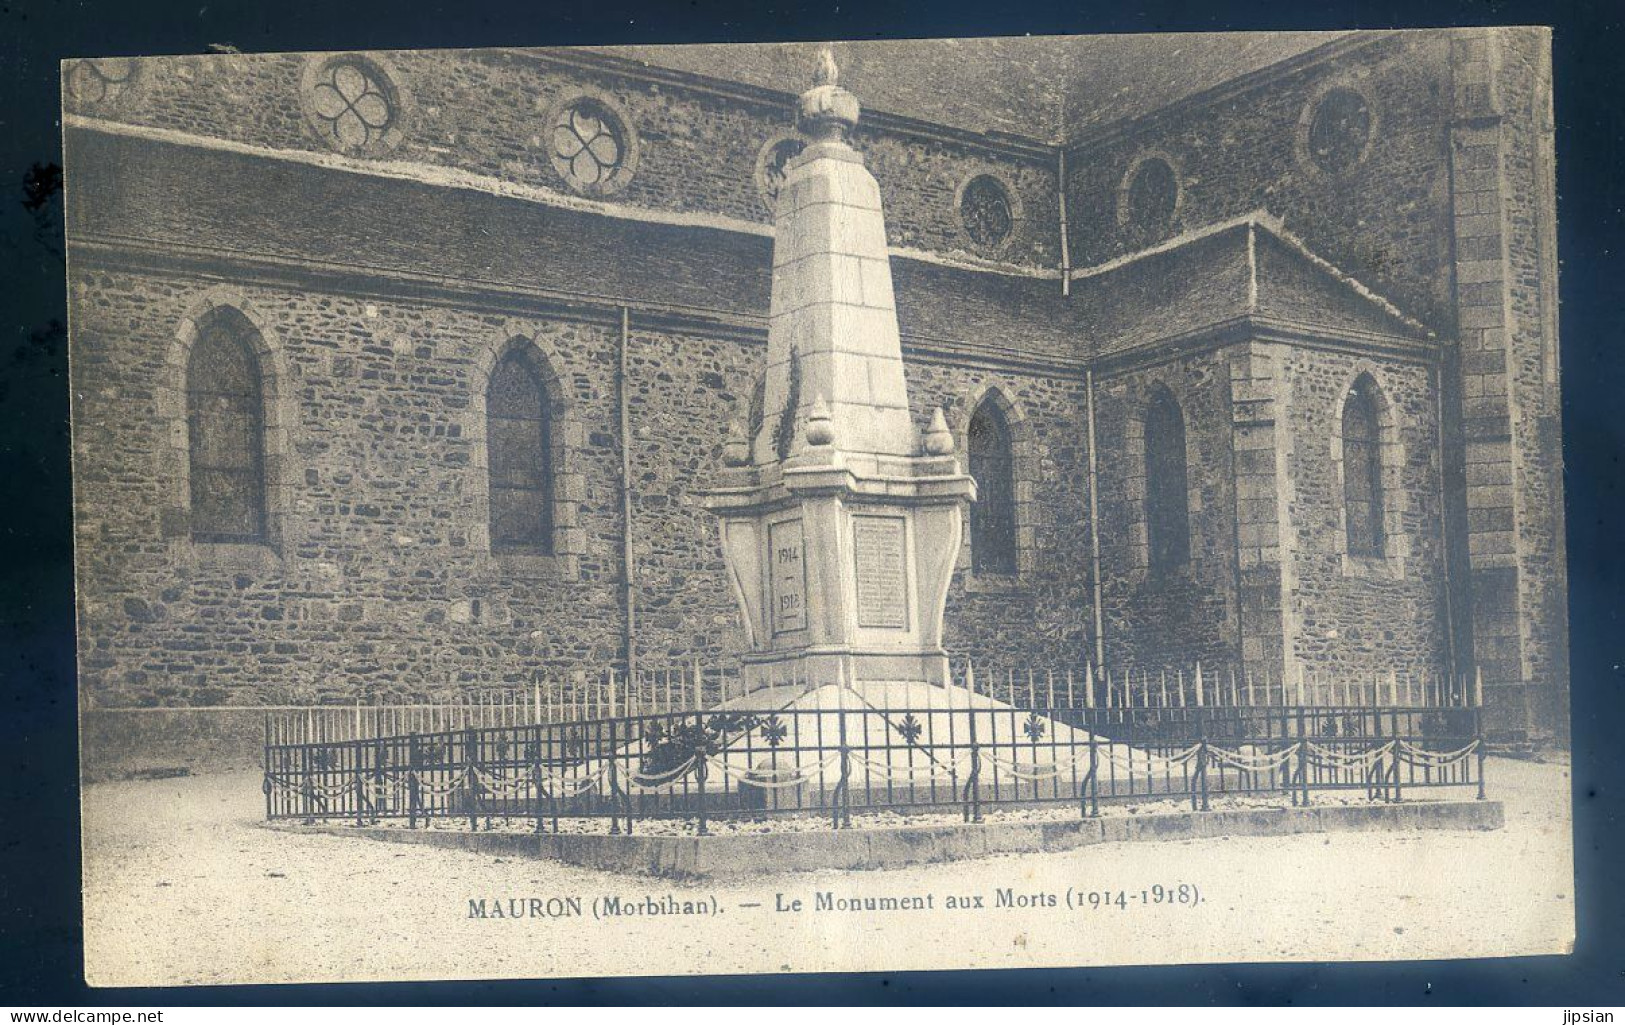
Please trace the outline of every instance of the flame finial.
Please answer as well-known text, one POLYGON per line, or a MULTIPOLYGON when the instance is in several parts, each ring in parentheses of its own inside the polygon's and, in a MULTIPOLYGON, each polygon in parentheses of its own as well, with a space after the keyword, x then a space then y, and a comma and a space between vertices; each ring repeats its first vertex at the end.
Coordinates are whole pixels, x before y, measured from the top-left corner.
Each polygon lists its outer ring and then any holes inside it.
POLYGON ((837 86, 839 82, 839 68, 835 61, 831 46, 825 46, 820 50, 817 65, 814 70, 813 86, 817 87, 826 86, 837 86))
POLYGON ((830 47, 826 46, 820 50, 811 88, 800 95, 798 107, 798 123, 802 130, 815 141, 835 141, 844 142, 859 119, 860 107, 856 98, 838 84, 839 70, 830 47))

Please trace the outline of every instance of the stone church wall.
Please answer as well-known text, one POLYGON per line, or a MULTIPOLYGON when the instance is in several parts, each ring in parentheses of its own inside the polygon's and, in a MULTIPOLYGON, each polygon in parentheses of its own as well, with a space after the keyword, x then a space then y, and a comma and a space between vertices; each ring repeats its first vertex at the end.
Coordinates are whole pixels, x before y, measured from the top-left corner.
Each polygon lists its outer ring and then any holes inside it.
POLYGON ((613 423, 613 329, 607 324, 484 315, 408 302, 367 301, 336 294, 234 283, 227 295, 273 329, 292 417, 282 537, 275 553, 196 544, 164 523, 172 497, 155 488, 173 472, 164 462, 172 434, 185 428, 163 410, 162 394, 180 388, 167 359, 178 327, 210 289, 202 282, 107 272, 90 274, 75 297, 75 453, 79 498, 81 623, 86 635, 83 683, 98 702, 198 704, 370 699, 529 683, 531 669, 603 663, 619 654, 619 503, 613 423), (471 381, 484 354, 517 333, 535 338, 557 372, 569 405, 564 490, 579 501, 575 575, 556 569, 505 570, 471 544, 480 478, 469 414, 471 381))
POLYGON ((1073 267, 1091 267, 1164 239, 1263 208, 1278 217, 1317 253, 1439 331, 1453 326, 1449 273, 1449 155, 1442 126, 1450 114, 1449 40, 1439 33, 1415 33, 1367 43, 1342 56, 1237 92, 1179 103, 1141 119, 1078 141, 1068 150, 1068 203, 1073 267), (1371 145, 1356 167, 1334 176, 1315 166, 1303 149, 1308 108, 1323 91, 1336 86, 1350 87, 1366 97, 1374 116, 1371 145), (1120 219, 1120 195, 1130 172, 1146 157, 1160 157, 1172 164, 1180 184, 1176 210, 1164 228, 1151 231, 1120 219))
POLYGON ((1233 665, 1236 639, 1234 498, 1229 431, 1229 363, 1222 353, 1208 352, 1174 358, 1158 365, 1133 369, 1096 380, 1100 529, 1106 627, 1105 664, 1117 670, 1187 670, 1199 660, 1208 666, 1233 665), (1187 565, 1165 572, 1150 569, 1146 514, 1145 416, 1151 390, 1159 385, 1168 389, 1179 404, 1185 420, 1191 558, 1187 565))
MULTIPOLYGON (((84 684, 97 702, 113 706, 391 698, 511 686, 619 663, 624 653, 617 304, 631 307, 629 396, 640 662, 729 661, 743 646, 711 519, 694 500, 716 471, 728 421, 742 412, 761 364, 771 265, 770 216, 755 173, 762 150, 789 129, 789 108, 770 93, 623 73, 600 63, 500 53, 419 53, 378 58, 402 93, 401 136, 380 152, 339 157, 314 134, 301 96, 310 62, 302 56, 199 58, 143 67, 127 88, 99 103, 69 94, 71 112, 127 125, 207 136, 225 144, 204 149, 69 125, 69 226, 74 248, 73 379, 84 684), (212 297, 250 310, 275 354, 271 474, 277 552, 205 550, 188 539, 175 483, 179 337, 212 297), (559 557, 523 565, 485 550, 479 381, 493 351, 520 334, 547 355, 563 405, 559 557), (637 172, 611 195, 577 196, 547 159, 544 124, 555 103, 582 93, 608 102, 637 134, 637 172)), ((1088 135, 1067 149, 1071 265, 1084 268, 1263 207, 1323 256, 1437 332, 1445 369, 1270 342, 1135 362, 1127 350, 1209 323, 1245 295, 1243 248, 1171 304, 1044 277, 1061 262, 1054 159, 1031 146, 873 119, 856 139, 880 183, 892 246, 1005 265, 1000 274, 899 254, 891 261, 916 422, 940 404, 960 441, 976 401, 997 394, 1014 431, 1018 573, 978 580, 965 556, 948 594, 947 646, 991 668, 1082 666, 1093 638, 1084 359, 1102 357, 1095 383, 1105 660, 1116 672, 1235 661, 1332 671, 1434 670, 1447 662, 1454 621, 1497 688, 1514 680, 1566 686, 1550 172, 1538 132, 1550 89, 1538 32, 1485 36, 1397 34, 1088 135), (1377 376, 1391 417, 1393 559, 1352 565, 1342 550, 1335 436, 1342 395, 1361 368, 1377 376), (1191 563, 1166 574, 1148 570, 1143 429, 1147 394, 1159 383, 1176 395, 1186 420, 1191 563), (1376 118, 1369 150, 1348 172, 1329 176, 1304 154, 1305 112, 1334 87, 1358 91, 1376 118), (1017 231, 997 253, 976 252, 958 218, 958 189, 982 172, 998 176, 1017 198, 1017 231), (1154 236, 1118 217, 1125 178, 1139 160, 1168 159, 1181 183, 1173 216, 1154 236), (1460 555, 1447 575, 1441 490, 1452 493, 1460 555), (1503 129, 1459 110, 1490 82, 1503 129), (1273 399, 1270 424, 1245 423, 1237 403, 1273 399), (1150 325, 1144 338, 1105 330, 1116 315, 1150 325), (1287 449, 1290 481, 1271 471, 1275 444, 1287 449), (1282 532, 1266 521, 1270 505, 1291 512, 1282 532)), ((1169 259, 1196 259, 1225 242, 1215 236, 1169 259)))
MULTIPOLYGON (((286 286, 107 269, 85 272, 73 298, 76 468, 85 691, 104 706, 374 700, 530 685, 537 672, 552 680, 622 662, 624 626, 616 366, 619 326, 613 318, 511 313, 286 286), (275 548, 194 544, 184 531, 184 498, 162 484, 175 476, 178 332, 210 300, 249 311, 270 337, 287 445, 275 548), (559 487, 571 510, 560 518, 560 557, 529 562, 493 558, 482 542, 482 428, 472 395, 493 352, 515 335, 533 339, 556 375, 565 406, 559 487)), ((712 520, 693 499, 717 470, 728 421, 742 409, 762 359, 761 341, 745 335, 635 323, 629 353, 634 533, 639 607, 638 656, 646 667, 725 662, 743 646, 712 520)), ((955 583, 949 614, 952 650, 992 663, 1079 664, 1086 564, 1082 510, 1079 386, 1032 372, 989 371, 915 358, 909 370, 920 422, 941 403, 961 430, 968 400, 994 381, 1022 411, 1018 471, 1029 572, 1013 582, 955 583)))
POLYGON ((1284 595, 1290 640, 1289 660, 1299 668, 1340 678, 1370 679, 1374 673, 1438 674, 1448 663, 1440 504, 1440 472, 1433 368, 1359 356, 1281 346, 1280 351, 1288 455, 1290 523, 1282 541, 1291 564, 1289 587, 1284 595), (1362 373, 1371 375, 1379 389, 1386 558, 1370 559, 1348 556, 1343 509, 1340 422, 1348 389, 1362 373))
POLYGON ((1237 640, 1245 641, 1242 661, 1252 671, 1308 670, 1316 673, 1441 672, 1447 664, 1436 403, 1430 367, 1277 344, 1259 349, 1268 366, 1252 372, 1280 381, 1265 438, 1287 447, 1286 476, 1274 472, 1275 450, 1244 450, 1249 414, 1233 408, 1233 363, 1249 364, 1242 352, 1223 349, 1132 369, 1096 382, 1101 464, 1100 507, 1108 666, 1156 670, 1203 662, 1211 667, 1238 668, 1237 640), (1346 391, 1361 372, 1374 374, 1382 389, 1389 559, 1378 562, 1347 558, 1341 515, 1343 500, 1338 427, 1346 391), (1189 564, 1168 572, 1149 567, 1146 524, 1144 423, 1149 394, 1159 385, 1173 393, 1185 417, 1190 538, 1189 564), (1251 590, 1242 609, 1234 586, 1239 572, 1251 590), (1238 473, 1247 483, 1238 496, 1238 473))
MULTIPOLYGON (((1562 516, 1556 259, 1549 32, 1538 28, 1391 34, 1252 83, 1238 83, 1080 138, 1068 151, 1068 197, 1073 266, 1097 265, 1148 243, 1262 207, 1276 216, 1314 251, 1426 324, 1445 345, 1443 465, 1452 530, 1452 608, 1460 658, 1483 669, 1492 724, 1560 733, 1567 721, 1567 619, 1562 516), (1302 144, 1314 100, 1338 87, 1357 90, 1373 111, 1372 144, 1354 167, 1334 176, 1314 166, 1302 144), (1118 215, 1126 178, 1139 160, 1158 157, 1171 161, 1181 185, 1174 215, 1151 237, 1118 215)), ((1416 657, 1449 643, 1415 635, 1416 657)))
POLYGON ((1017 572, 1009 577, 972 574, 968 541, 947 598, 945 643, 952 655, 970 657, 986 671, 1083 669, 1093 601, 1088 579, 1089 547, 1083 382, 1031 369, 987 369, 911 361, 906 370, 917 421, 924 424, 931 408, 941 406, 964 454, 965 428, 977 405, 989 396, 1005 410, 1012 431, 1017 527, 1017 572))
MULTIPOLYGON (((426 51, 367 56, 377 74, 393 83, 398 93, 399 138, 350 159, 433 175, 460 174, 553 193, 565 201, 581 201, 550 161, 550 113, 573 97, 590 96, 610 105, 635 138, 636 168, 624 184, 586 198, 642 209, 695 214, 768 228, 773 217, 757 180, 762 150, 792 133, 792 99, 758 91, 719 96, 713 88, 647 81, 595 65, 590 59, 571 63, 501 51, 426 51)), ((865 126, 855 141, 881 186, 891 245, 1051 269, 1060 266, 1056 163, 1044 152, 865 126), (1010 191, 1017 219, 1011 238, 992 253, 977 250, 959 219, 959 189, 978 174, 993 174, 1010 191)), ((334 157, 305 112, 308 72, 321 55, 237 55, 178 58, 145 66, 119 95, 95 102, 67 93, 70 113, 268 149, 334 157)), ((784 82, 786 90, 799 90, 805 82, 784 82)))
POLYGON ((1450 41, 1456 117, 1451 126, 1455 293, 1459 311, 1453 387, 1447 394, 1448 451, 1455 515, 1467 523, 1457 561, 1465 578, 1473 661, 1484 673, 1488 722, 1510 738, 1554 737, 1567 730, 1567 639, 1558 350, 1558 296, 1549 30, 1530 28, 1460 32, 1450 41))

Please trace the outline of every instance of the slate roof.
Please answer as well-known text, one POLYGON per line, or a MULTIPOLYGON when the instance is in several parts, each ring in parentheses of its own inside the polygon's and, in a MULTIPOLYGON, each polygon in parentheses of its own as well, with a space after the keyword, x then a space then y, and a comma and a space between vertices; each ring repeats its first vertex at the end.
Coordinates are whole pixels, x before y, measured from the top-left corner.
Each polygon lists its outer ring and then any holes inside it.
POLYGON ((1183 235, 1158 246, 1079 273, 1072 283, 1072 297, 1084 328, 1086 355, 1107 356, 1200 336, 1230 325, 1240 330, 1271 328, 1299 335, 1383 342, 1409 348, 1424 344, 1432 337, 1426 328, 1386 300, 1312 252, 1269 215, 1261 212, 1183 235))
MULTIPOLYGON (((1092 127, 1145 114, 1196 93, 1342 38, 1345 32, 1285 32, 1277 33, 1191 33, 1096 36, 1051 36, 835 42, 831 45, 841 72, 841 82, 869 108, 974 132, 1000 132, 1043 143, 1061 143, 1092 127)), ((807 87, 821 42, 639 46, 601 46, 582 49, 664 68, 783 92, 787 99, 807 87)))

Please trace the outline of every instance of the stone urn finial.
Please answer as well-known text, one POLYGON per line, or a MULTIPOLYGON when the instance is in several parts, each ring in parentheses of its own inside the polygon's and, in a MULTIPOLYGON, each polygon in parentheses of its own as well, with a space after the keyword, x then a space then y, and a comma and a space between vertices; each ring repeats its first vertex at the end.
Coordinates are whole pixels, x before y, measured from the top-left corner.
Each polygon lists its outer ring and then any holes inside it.
POLYGON ((830 48, 825 46, 820 52, 818 64, 814 72, 813 86, 799 97, 797 122, 800 129, 814 141, 845 141, 859 120, 861 108, 856 98, 838 84, 839 71, 830 48))
POLYGON ((823 396, 819 394, 809 409, 804 436, 809 446, 820 447, 830 445, 834 440, 834 428, 831 411, 823 396))
POLYGON ((750 442, 746 435, 745 425, 740 418, 736 417, 731 420, 728 435, 723 448, 722 458, 725 466, 732 467, 746 466, 750 461, 750 442))
POLYGON ((942 407, 938 406, 933 411, 931 422, 923 439, 924 452, 932 456, 948 456, 954 451, 954 439, 948 428, 942 407))

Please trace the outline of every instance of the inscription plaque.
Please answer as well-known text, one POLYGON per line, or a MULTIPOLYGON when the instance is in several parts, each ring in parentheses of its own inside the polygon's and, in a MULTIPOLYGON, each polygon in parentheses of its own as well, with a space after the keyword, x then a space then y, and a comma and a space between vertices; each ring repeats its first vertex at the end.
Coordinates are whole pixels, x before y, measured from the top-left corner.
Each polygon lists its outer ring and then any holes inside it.
POLYGON ((857 618, 859 627, 901 629, 908 629, 908 610, 906 564, 906 530, 903 516, 853 516, 853 525, 857 618))
POLYGON ((807 624, 804 540, 802 521, 797 519, 772 523, 769 528, 769 546, 772 631, 775 635, 806 629, 807 624))

